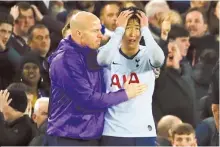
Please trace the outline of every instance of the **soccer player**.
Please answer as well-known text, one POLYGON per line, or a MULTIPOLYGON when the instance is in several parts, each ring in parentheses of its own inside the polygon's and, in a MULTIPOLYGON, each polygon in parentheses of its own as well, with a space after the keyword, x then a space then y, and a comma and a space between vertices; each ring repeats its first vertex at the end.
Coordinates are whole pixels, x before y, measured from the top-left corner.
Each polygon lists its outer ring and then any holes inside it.
POLYGON ((142 145, 151 146, 155 145, 156 130, 152 113, 152 96, 154 89, 155 77, 153 69, 158 68, 163 64, 165 56, 162 50, 154 40, 148 28, 148 19, 144 13, 136 8, 128 8, 121 12, 117 20, 117 27, 114 34, 106 45, 100 48, 98 53, 97 60, 100 65, 105 66, 105 80, 107 92, 113 92, 122 88, 123 83, 130 79, 129 83, 142 83, 147 85, 147 90, 141 95, 136 97, 136 99, 127 101, 109 108, 105 115, 105 121, 103 135, 101 142, 101 145, 112 146, 129 146, 142 145), (146 46, 139 45, 139 43, 142 35, 145 41, 146 46))

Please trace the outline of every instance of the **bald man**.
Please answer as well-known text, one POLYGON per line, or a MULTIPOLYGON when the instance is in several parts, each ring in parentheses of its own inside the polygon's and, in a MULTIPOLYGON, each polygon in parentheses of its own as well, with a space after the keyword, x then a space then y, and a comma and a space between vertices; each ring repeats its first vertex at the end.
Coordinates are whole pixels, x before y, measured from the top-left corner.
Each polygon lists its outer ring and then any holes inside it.
POLYGON ((101 30, 101 24, 99 19, 91 13, 82 11, 74 15, 71 19, 70 24, 71 34, 62 40, 61 41, 56 51, 49 57, 51 85, 51 96, 49 104, 49 110, 47 135, 48 146, 77 146, 98 145, 98 139, 100 139, 103 131, 104 123, 104 114, 109 107, 129 100, 141 94, 147 89, 143 84, 129 84, 126 82, 123 89, 113 92, 107 94, 102 92, 105 91, 103 84, 102 68, 98 65, 96 60, 97 54, 97 49, 99 48, 102 37, 101 30))
POLYGON ((157 128, 157 132, 158 130, 157 135, 158 135, 157 140, 157 144, 161 146, 171 146, 171 138, 172 140, 171 136, 172 128, 177 125, 183 123, 181 119, 175 116, 171 115, 167 115, 163 117, 162 117, 158 123, 157 128))

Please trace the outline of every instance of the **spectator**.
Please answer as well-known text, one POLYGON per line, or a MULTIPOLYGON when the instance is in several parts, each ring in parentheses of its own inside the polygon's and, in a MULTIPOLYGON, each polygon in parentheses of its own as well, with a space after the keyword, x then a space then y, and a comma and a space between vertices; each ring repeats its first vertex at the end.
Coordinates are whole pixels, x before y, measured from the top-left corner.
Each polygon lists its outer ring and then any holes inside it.
POLYGON ((28 44, 33 52, 35 52, 39 57, 40 64, 42 68, 42 73, 41 73, 44 80, 44 84, 47 84, 47 87, 50 87, 50 82, 48 70, 49 70, 48 64, 46 60, 47 60, 47 56, 50 48, 51 41, 50 37, 50 33, 47 27, 42 24, 38 24, 30 28, 29 33, 28 40, 28 44))
POLYGON ((50 33, 47 27, 41 24, 38 24, 30 28, 28 35, 28 45, 30 46, 31 50, 37 53, 42 59, 42 60, 47 57, 48 52, 50 48, 50 44, 51 42, 50 37, 50 33))
POLYGON ((211 49, 205 49, 201 54, 198 62, 193 68, 193 73, 192 75, 193 79, 195 82, 196 96, 197 100, 199 100, 204 96, 207 94, 211 80, 212 73, 210 71, 214 68, 216 61, 217 63, 218 57, 217 52, 211 49))
POLYGON ((218 41, 216 40, 216 36, 215 36, 208 34, 208 31, 207 18, 203 10, 195 8, 191 8, 186 14, 185 21, 185 26, 186 28, 189 32, 190 33, 190 37, 191 49, 189 50, 188 57, 190 60, 193 66, 198 62, 198 59, 204 49, 208 49, 206 48, 212 49, 218 52, 218 41))
MULTIPOLYGON (((203 97, 199 100, 200 114, 200 119, 203 120, 210 117, 214 117, 213 116, 211 108, 212 103, 211 101, 211 97, 209 95, 209 94, 203 97)), ((210 91, 210 86, 208 92, 209 93, 210 91)))
POLYGON ((101 8, 100 13, 100 19, 103 26, 104 24, 105 29, 105 33, 104 35, 112 36, 112 35, 116 28, 116 21, 119 14, 120 8, 120 6, 118 2, 105 2, 101 8))
POLYGON ((14 13, 18 13, 17 15, 17 19, 15 16, 16 14, 13 14, 15 22, 14 27, 14 33, 15 35, 20 37, 26 42, 27 42, 28 30, 34 25, 36 20, 35 19, 34 13, 33 9, 32 9, 30 4, 26 2, 20 2, 17 4, 18 8, 17 11, 14 13))
POLYGON ((196 127, 196 136, 198 144, 198 146, 219 146, 219 131, 216 126, 214 117, 210 117, 205 119, 196 127))
POLYGON ((172 130, 176 125, 183 123, 182 122, 178 117, 170 115, 165 115, 167 116, 162 117, 158 123, 157 128, 157 145, 160 146, 171 146, 171 145, 172 136, 171 138, 172 130))
POLYGON ((201 146, 219 146, 219 61, 218 61, 213 70, 211 83, 210 86, 210 90, 209 97, 211 100, 211 107, 213 115, 213 117, 208 118, 204 120, 198 125, 196 129, 196 133, 198 141, 198 145, 201 146))
MULTIPOLYGON (((189 70, 186 66, 181 66, 180 61, 182 60, 182 56, 180 52, 180 50, 177 45, 177 41, 172 41, 171 39, 168 45, 168 50, 169 52, 166 61, 166 65, 161 73, 159 78, 156 81, 154 94, 152 106, 153 106, 153 112, 155 120, 157 123, 163 116, 168 115, 174 115, 178 117, 184 122, 185 122, 189 123, 196 127, 197 121, 197 117, 198 117, 196 109, 195 94, 195 90, 189 75, 190 71, 189 70)), ((185 43, 183 43, 183 46, 185 46, 185 43)))
POLYGON ((33 107, 32 105, 33 95, 31 94, 31 90, 28 86, 23 83, 19 82, 21 83, 14 83, 10 84, 7 88, 9 90, 19 90, 24 91, 26 95, 28 100, 27 103, 27 108, 25 112, 25 114, 27 114, 31 119, 32 114, 33 110, 32 112, 33 107))
POLYGON ((42 97, 38 99, 35 104, 34 109, 33 119, 34 121, 37 125, 38 129, 38 133, 33 139, 30 143, 29 146, 42 146, 44 145, 44 141, 46 133, 47 124, 48 112, 49 98, 47 97, 42 97))
POLYGON ((0 137, 0 145, 3 146, 24 146, 28 145, 28 144, 32 138, 32 123, 30 119, 27 115, 24 115, 27 105, 27 98, 25 93, 26 92, 17 90, 18 91, 11 91, 3 90, 5 91, 0 91, 0 137), (5 121, 7 123, 4 123, 4 119, 5 121), (10 95, 10 100, 9 97, 9 93, 10 95))
POLYGON ((185 26, 186 28, 189 32, 191 37, 201 37, 205 35, 208 31, 207 20, 206 16, 204 12, 204 10, 196 8, 194 8, 190 9, 186 14, 185 21, 185 26))
POLYGON ((55 20, 56 18, 58 13, 64 12, 65 10, 64 5, 64 1, 60 0, 55 0, 57 1, 50 1, 49 6, 50 11, 51 15, 55 20))
POLYGON ((14 50, 9 50, 8 43, 8 42, 13 30, 13 17, 9 14, 2 12, 0 14, 0 71, 1 69, 0 76, 0 89, 6 89, 7 86, 11 83, 16 71, 16 64, 14 61, 14 60, 16 57, 16 51, 14 50))
POLYGON ((172 145, 173 147, 177 146, 188 147, 196 147, 197 145, 197 141, 195 136, 195 132, 193 128, 190 124, 185 123, 181 123, 183 124, 180 124, 174 127, 172 131, 172 145))
POLYGON ((24 56, 21 61, 20 67, 18 71, 18 76, 16 80, 22 82, 30 87, 30 92, 33 96, 32 105, 33 107, 37 99, 41 97, 48 96, 49 94, 49 88, 45 86, 43 77, 42 76, 42 67, 40 64, 39 58, 38 57, 35 53, 31 52, 30 52, 24 56))
POLYGON ((168 5, 166 1, 164 0, 152 0, 148 2, 145 7, 145 12, 148 18, 149 24, 149 28, 151 32, 154 37, 154 39, 158 42, 160 39, 160 30, 159 19, 162 13, 164 13, 170 10, 168 5))

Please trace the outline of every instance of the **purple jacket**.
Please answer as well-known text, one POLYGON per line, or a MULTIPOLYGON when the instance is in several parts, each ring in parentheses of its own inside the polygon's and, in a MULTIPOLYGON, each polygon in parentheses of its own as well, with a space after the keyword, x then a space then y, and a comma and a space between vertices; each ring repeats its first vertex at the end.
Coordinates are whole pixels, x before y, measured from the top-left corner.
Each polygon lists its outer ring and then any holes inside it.
POLYGON ((61 41, 57 49, 49 58, 50 69, 49 72, 51 80, 51 96, 49 104, 49 113, 47 134, 49 135, 63 137, 78 139, 96 139, 101 137, 103 131, 104 123, 104 113, 106 112, 107 108, 125 101, 129 99, 128 98, 124 90, 119 91, 114 93, 103 93, 104 89, 103 88, 104 83, 103 82, 102 70, 97 64, 96 58, 97 54, 95 50, 90 49, 87 47, 82 47, 77 44, 69 36, 61 41))

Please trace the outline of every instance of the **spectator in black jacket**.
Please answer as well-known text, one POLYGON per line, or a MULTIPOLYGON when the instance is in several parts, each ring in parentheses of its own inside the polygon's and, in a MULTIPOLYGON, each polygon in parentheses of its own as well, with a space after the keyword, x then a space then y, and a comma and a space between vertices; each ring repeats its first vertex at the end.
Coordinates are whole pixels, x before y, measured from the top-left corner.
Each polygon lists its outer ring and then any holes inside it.
POLYGON ((163 116, 168 115, 174 115, 178 117, 184 122, 185 122, 192 124, 195 128, 197 121, 197 117, 199 117, 197 114, 196 109, 195 94, 195 90, 193 86, 192 80, 189 80, 190 76, 188 76, 188 75, 190 71, 184 66, 181 67, 180 61, 182 60, 182 57, 177 45, 176 42, 169 42, 168 47, 169 54, 168 55, 166 62, 165 69, 161 72, 160 76, 156 81, 155 89, 153 97, 152 108, 153 106, 153 112, 155 119, 157 123, 163 116))
POLYGON ((211 72, 215 65, 218 59, 218 53, 215 51, 211 49, 204 49, 199 58, 199 60, 197 64, 193 67, 193 72, 192 76, 194 81, 195 81, 196 95, 197 100, 199 100, 204 96, 207 94, 211 80, 212 74, 212 72, 211 72))
MULTIPOLYGON (((9 50, 8 42, 13 30, 13 17, 9 14, 2 12, 0 14, 0 72, 0 89, 6 89, 7 86, 11 83, 13 78, 15 74, 17 61, 17 53, 14 49, 11 49, 9 50)), ((18 60, 19 62, 19 57, 18 60)))
POLYGON ((212 103, 211 107, 213 115, 213 117, 208 118, 201 122, 197 127, 196 132, 198 141, 198 145, 203 146, 219 146, 219 61, 218 61, 214 68, 212 76, 212 80, 210 85, 210 89, 211 91, 209 96, 210 96, 212 103))
POLYGON ((42 74, 41 72, 45 85, 47 82, 48 87, 50 86, 50 82, 48 70, 49 72, 49 70, 47 62, 47 57, 50 47, 51 44, 50 33, 48 29, 45 25, 41 24, 37 24, 30 28, 28 38, 28 44, 32 51, 36 53, 39 57, 39 60, 42 67, 42 74))
POLYGON ((32 124, 30 118, 26 115, 24 115, 27 105, 27 98, 24 91, 15 90, 11 91, 3 90, 5 91, 0 91, 0 141, 0 145, 3 146, 24 146, 28 145, 28 144, 32 138, 32 124))
POLYGON ((218 52, 219 52, 219 43, 217 40, 215 35, 213 35, 209 34, 208 26, 207 17, 203 9, 193 8, 186 13, 185 22, 185 26, 188 31, 189 31, 190 35, 190 40, 191 46, 188 55, 187 55, 191 61, 191 62, 193 66, 197 63, 200 56, 204 49, 212 49, 218 52))

